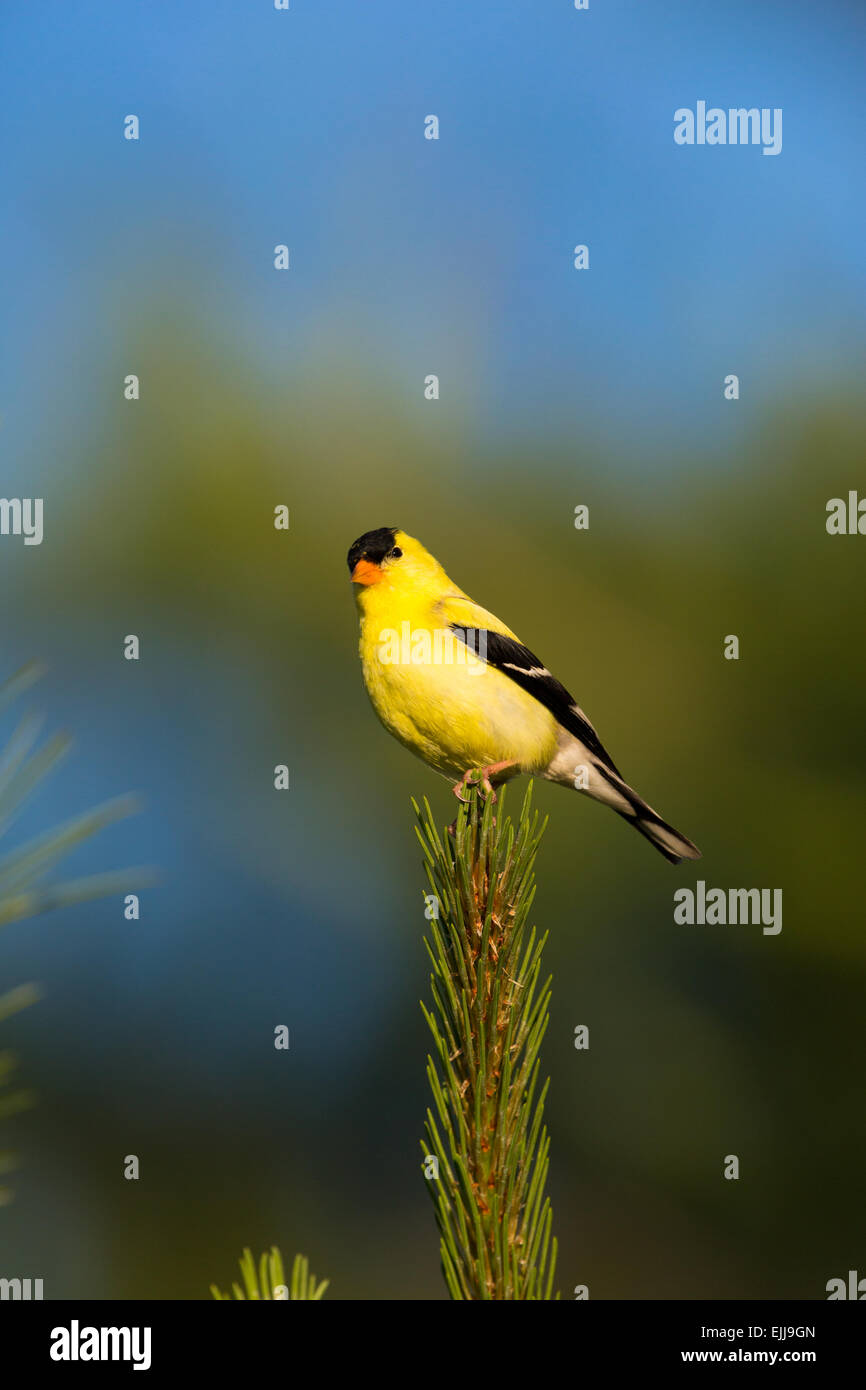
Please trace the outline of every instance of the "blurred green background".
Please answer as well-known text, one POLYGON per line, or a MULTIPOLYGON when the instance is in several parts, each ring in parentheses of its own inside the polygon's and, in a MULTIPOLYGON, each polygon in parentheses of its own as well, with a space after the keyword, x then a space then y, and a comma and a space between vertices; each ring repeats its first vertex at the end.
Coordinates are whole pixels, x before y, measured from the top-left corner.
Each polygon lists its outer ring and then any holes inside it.
POLYGON ((540 856, 536 921, 551 932, 552 1020, 542 1059, 550 1074, 551 1186, 563 1293, 584 1282, 593 1298, 823 1298, 826 1281, 864 1264, 863 1004, 866 962, 859 869, 865 830, 863 538, 826 536, 825 503, 863 482, 862 270, 838 216, 849 191, 844 148, 822 165, 820 137, 804 120, 814 88, 843 105, 849 10, 840 4, 806 68, 796 69, 797 5, 781 51, 772 48, 774 6, 762 7, 749 76, 764 105, 786 104, 786 152, 775 161, 734 149, 726 165, 678 162, 669 131, 672 107, 731 77, 717 34, 674 9, 688 42, 668 70, 640 73, 650 110, 660 84, 659 191, 640 182, 647 153, 598 112, 632 81, 634 14, 609 17, 588 41, 558 63, 559 15, 534 28, 522 5, 491 37, 465 18, 463 61, 382 6, 387 53, 359 57, 357 18, 299 16, 292 45, 272 55, 265 22, 230 6, 189 6, 199 17, 97 21, 94 6, 70 5, 61 29, 38 42, 25 6, 9 7, 6 37, 48 105, 30 104, 11 173, 23 195, 7 232, 14 351, 0 358, 6 495, 45 496, 44 545, 0 544, 5 672, 36 656, 51 669, 29 702, 76 736, 77 752, 15 828, 21 838, 116 792, 139 791, 146 809, 76 854, 75 872, 151 862, 161 871, 134 924, 111 899, 7 928, 0 940, 0 985, 38 978, 47 997, 4 1028, 40 1104, 8 1128, 22 1160, 14 1205, 0 1214, 0 1274, 44 1278, 46 1297, 197 1298, 233 1277, 240 1247, 303 1249, 335 1298, 443 1298, 433 1214, 418 1167, 428 1039, 417 1001, 428 992, 421 874, 408 797, 427 793, 444 821, 454 814, 449 788, 379 729, 362 689, 345 550, 363 530, 395 524, 422 538, 460 586, 503 617, 574 692, 630 782, 705 852, 701 863, 671 868, 609 812, 543 784, 536 797, 552 819, 540 856), (484 100, 546 91, 517 147, 495 140, 461 155, 431 192, 419 122, 447 89, 454 124, 469 133, 484 100), (710 886, 783 888, 784 928, 675 926, 672 893, 702 877, 710 886), (744 248, 727 263, 684 262, 667 216, 700 238, 739 227, 744 248), (592 218, 603 268, 581 301, 567 253, 592 218), (286 163, 252 139, 254 89, 269 113, 286 112, 286 163), (269 249, 295 230, 314 267, 272 272, 269 249), (561 125, 570 101, 602 145, 577 156, 561 125), (140 106, 152 119, 140 150, 120 149, 119 121, 140 106), (791 214, 811 176, 838 193, 799 222, 791 214), (637 187, 643 198, 630 243, 611 239, 637 187), (808 275, 791 279, 801 236, 824 249, 808 275), (742 363, 743 400, 725 402, 721 378, 742 363), (506 252, 528 240, 527 262, 514 280, 506 252), (443 399, 423 400, 426 372, 442 373, 443 399), (69 102, 53 142, 49 93, 69 102), (124 634, 140 635, 141 661, 122 660, 124 634), (142 400, 123 401, 122 378, 137 372, 142 400), (273 791, 273 765, 285 762, 292 790, 273 791), (666 249, 635 261, 650 228, 666 249), (291 507, 290 532, 272 529, 276 504, 291 507), (273 1051, 277 1023, 291 1028, 290 1052, 273 1051), (727 1153, 740 1155, 740 1181, 722 1179, 727 1153), (127 1153, 140 1156, 141 1180, 123 1181, 127 1153), (726 634, 740 636, 740 661, 723 660, 726 634), (590 530, 573 530, 576 504, 590 506, 590 530), (572 1047, 578 1023, 590 1026, 590 1051, 572 1047), (374 132, 404 131, 384 156, 374 132), (306 85, 278 87, 281 61, 306 85))

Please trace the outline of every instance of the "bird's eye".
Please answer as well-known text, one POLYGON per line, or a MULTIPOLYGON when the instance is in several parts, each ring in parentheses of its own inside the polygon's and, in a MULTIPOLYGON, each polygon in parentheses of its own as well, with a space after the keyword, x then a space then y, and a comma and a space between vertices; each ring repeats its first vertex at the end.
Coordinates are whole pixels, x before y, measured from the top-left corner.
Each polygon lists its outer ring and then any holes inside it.
POLYGON ((403 553, 399 547, 394 547, 391 551, 389 557, 395 559, 401 558, 403 553))

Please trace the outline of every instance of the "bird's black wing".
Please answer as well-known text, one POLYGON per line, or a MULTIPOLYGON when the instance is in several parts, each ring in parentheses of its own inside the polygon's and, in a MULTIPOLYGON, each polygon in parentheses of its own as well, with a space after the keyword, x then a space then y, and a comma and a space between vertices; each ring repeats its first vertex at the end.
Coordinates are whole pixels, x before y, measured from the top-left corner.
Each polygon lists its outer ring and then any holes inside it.
POLYGON ((472 628, 461 624, 450 624, 452 632, 479 658, 499 670, 548 709, 560 725, 577 738, 604 764, 620 777, 620 773, 589 720, 567 690, 532 652, 514 639, 487 629, 472 628))

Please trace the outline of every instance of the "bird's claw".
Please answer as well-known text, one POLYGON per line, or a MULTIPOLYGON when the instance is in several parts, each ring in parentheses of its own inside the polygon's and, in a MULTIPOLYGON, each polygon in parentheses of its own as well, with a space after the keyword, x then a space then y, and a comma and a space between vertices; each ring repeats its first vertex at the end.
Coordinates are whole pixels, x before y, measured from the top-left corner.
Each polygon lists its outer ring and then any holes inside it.
POLYGON ((490 797, 495 804, 497 796, 489 775, 492 771, 498 771, 509 764, 499 764, 481 768, 467 770, 459 781, 452 786, 453 793, 462 804, 469 804, 469 799, 462 795, 462 789, 471 786, 479 786, 485 797, 490 797))
POLYGON ((452 790, 457 799, 463 804, 469 805, 469 798, 462 795, 462 789, 468 786, 476 784, 477 780, 473 774, 475 770, 471 769, 466 771, 459 781, 454 784, 452 790))

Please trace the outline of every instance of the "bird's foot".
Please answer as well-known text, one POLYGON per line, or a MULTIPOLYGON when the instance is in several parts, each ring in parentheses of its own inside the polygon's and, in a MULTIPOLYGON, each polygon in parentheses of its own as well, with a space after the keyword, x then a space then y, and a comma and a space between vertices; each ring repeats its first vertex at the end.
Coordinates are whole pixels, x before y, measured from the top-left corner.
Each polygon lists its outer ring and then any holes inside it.
POLYGON ((504 771, 516 768, 518 764, 510 759, 475 769, 466 770, 459 782, 455 783, 452 789, 457 799, 467 805, 468 798, 462 795, 462 790, 468 786, 480 786, 485 796, 490 797, 495 804, 497 796, 490 778, 504 771))

